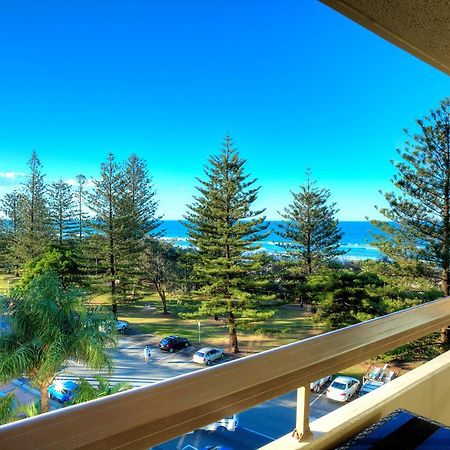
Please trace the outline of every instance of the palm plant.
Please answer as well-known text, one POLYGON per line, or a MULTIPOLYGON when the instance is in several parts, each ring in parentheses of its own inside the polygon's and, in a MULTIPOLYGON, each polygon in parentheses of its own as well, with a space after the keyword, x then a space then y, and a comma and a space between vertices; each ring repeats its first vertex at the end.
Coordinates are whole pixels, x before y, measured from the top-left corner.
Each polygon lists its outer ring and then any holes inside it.
POLYGON ((105 350, 116 342, 113 335, 99 331, 100 324, 105 321, 105 315, 100 310, 86 308, 83 296, 79 291, 72 289, 64 290, 61 283, 55 274, 49 272, 36 277, 24 291, 13 294, 13 305, 11 311, 11 330, 0 337, 0 381, 6 381, 25 374, 39 390, 42 413, 49 411, 48 388, 63 364, 69 359, 83 363, 91 368, 112 370, 112 362, 105 350))
POLYGON ((16 416, 16 399, 14 394, 10 393, 5 395, 0 395, 0 425, 5 424, 14 420, 16 416))
POLYGON ((114 394, 133 388, 130 384, 123 382, 113 384, 104 377, 100 375, 93 377, 97 380, 97 386, 93 385, 83 378, 78 379, 77 382, 79 386, 77 393, 72 400, 70 404, 77 404, 114 394))

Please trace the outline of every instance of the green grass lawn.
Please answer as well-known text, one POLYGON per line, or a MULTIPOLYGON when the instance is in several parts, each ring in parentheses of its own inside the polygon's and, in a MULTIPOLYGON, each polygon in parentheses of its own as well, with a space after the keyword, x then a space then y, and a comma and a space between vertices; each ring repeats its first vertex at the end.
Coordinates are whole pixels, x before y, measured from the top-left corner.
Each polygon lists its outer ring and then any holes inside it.
MULTIPOLYGON (((163 314, 161 301, 156 293, 146 293, 143 298, 132 303, 119 305, 119 319, 129 321, 130 327, 139 332, 152 334, 158 339, 171 334, 176 334, 189 338, 194 345, 228 347, 228 334, 226 325, 223 320, 215 321, 213 317, 200 320, 200 344, 198 321, 181 318, 180 314, 189 311, 190 300, 173 298, 168 300, 169 315, 163 314), (150 309, 144 307, 149 304, 154 306, 150 309)), ((277 312, 269 319, 260 323, 255 323, 244 329, 238 329, 238 336, 239 344, 242 355, 256 353, 320 334, 326 331, 325 327, 312 322, 310 312, 306 309, 301 309, 298 304, 285 304, 275 308, 277 312)), ((110 299, 107 284, 95 286, 99 294, 92 296, 90 302, 94 304, 110 305, 110 299)), ((339 372, 342 374, 361 378, 370 362, 364 362, 339 372)), ((19 279, 10 274, 0 274, 0 294, 7 294, 9 280, 11 288, 19 279)))
MULTIPOLYGON (((281 305, 273 317, 264 322, 253 324, 245 329, 238 330, 238 335, 241 351, 248 353, 258 352, 319 334, 325 331, 323 327, 313 324, 309 319, 310 313, 296 305, 281 305)), ((177 334, 188 338, 194 343, 198 344, 199 338, 198 319, 192 320, 181 318, 180 314, 188 311, 190 302, 184 298, 183 302, 172 299, 168 302, 169 315, 164 315, 159 297, 155 294, 150 294, 132 304, 119 306, 119 318, 128 321, 132 327, 140 332, 152 334, 161 337, 172 334, 177 334), (150 303, 155 308, 149 309, 144 307, 150 303)), ((226 347, 228 343, 228 334, 226 323, 220 319, 216 321, 212 318, 200 319, 200 344, 226 347)), ((108 295, 95 296, 94 302, 104 304, 109 302, 108 295)))
POLYGON ((20 279, 12 274, 10 274, 0 273, 0 294, 5 294, 5 296, 8 292, 8 289, 13 287, 16 282, 20 279), (9 285, 8 283, 9 280, 9 285))

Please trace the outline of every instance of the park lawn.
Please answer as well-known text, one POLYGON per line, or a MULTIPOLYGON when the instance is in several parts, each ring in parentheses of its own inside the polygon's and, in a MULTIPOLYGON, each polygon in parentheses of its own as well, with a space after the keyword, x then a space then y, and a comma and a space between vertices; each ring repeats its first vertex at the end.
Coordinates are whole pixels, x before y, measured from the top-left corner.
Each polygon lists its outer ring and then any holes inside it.
POLYGON ((10 289, 11 288, 18 282, 20 278, 13 275, 14 274, 0 273, 0 293, 8 294, 7 293, 9 288, 10 289))
MULTIPOLYGON (((215 321, 213 317, 204 319, 184 319, 179 315, 190 310, 189 305, 195 304, 194 300, 180 299, 172 299, 168 301, 169 314, 164 316, 159 298, 156 294, 149 294, 132 304, 119 306, 119 319, 129 321, 130 327, 139 332, 152 334, 160 338, 173 334, 187 337, 195 345, 228 347, 228 335, 226 323, 222 320, 215 321), (200 323, 200 344, 199 341, 199 321, 200 323), (148 304, 151 308, 145 308, 148 304)), ((249 327, 238 330, 238 337, 240 349, 243 354, 255 353, 319 334, 327 330, 323 327, 312 323, 309 319, 310 313, 296 305, 280 305, 273 317, 264 322, 253 324, 249 327)), ((95 298, 95 302, 99 301, 99 296, 95 298)), ((100 300, 106 300, 101 295, 100 300)))

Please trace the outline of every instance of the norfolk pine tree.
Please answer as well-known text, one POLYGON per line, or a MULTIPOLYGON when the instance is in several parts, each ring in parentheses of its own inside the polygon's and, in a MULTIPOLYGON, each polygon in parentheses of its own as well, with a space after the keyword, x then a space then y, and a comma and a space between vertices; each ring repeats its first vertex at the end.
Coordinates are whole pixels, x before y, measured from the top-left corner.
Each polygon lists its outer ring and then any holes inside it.
POLYGON ((73 235, 75 230, 75 225, 74 220, 76 215, 75 208, 75 203, 72 188, 71 186, 60 179, 60 180, 51 184, 49 191, 49 213, 58 246, 63 246, 63 240, 73 235))
MULTIPOLYGON (((404 265, 405 260, 410 260, 423 269, 428 267, 428 278, 438 281, 445 296, 449 296, 450 274, 450 98, 440 102, 440 107, 421 120, 417 120, 418 133, 411 135, 405 130, 408 137, 403 150, 397 150, 402 160, 393 164, 397 170, 392 182, 398 191, 383 194, 389 206, 379 209, 388 221, 371 221, 383 232, 377 238, 375 245, 390 258, 404 265)), ((445 327, 441 332, 441 340, 444 345, 448 345, 448 331, 445 327)))
POLYGON ((158 237, 162 232, 157 230, 160 224, 160 218, 157 214, 157 208, 156 193, 145 161, 132 154, 122 166, 120 174, 120 194, 117 198, 117 240, 118 256, 117 265, 119 272, 120 283, 118 287, 124 296, 134 299, 136 295, 136 289, 142 272, 139 257, 143 253, 146 239, 158 237))
POLYGON ((186 216, 189 241, 194 247, 194 270, 196 281, 201 288, 197 292, 201 299, 198 315, 225 315, 228 328, 230 351, 235 353, 239 352, 236 328, 251 320, 263 320, 271 315, 272 311, 264 311, 264 301, 269 297, 252 293, 256 287, 265 283, 257 274, 261 266, 261 256, 257 251, 260 247, 256 242, 267 235, 265 217, 261 215, 265 210, 252 210, 251 206, 256 200, 259 188, 254 186, 256 179, 249 180, 249 175, 244 172, 245 160, 241 159, 233 145, 231 137, 226 135, 221 153, 209 158, 209 164, 205 168, 206 179, 197 179, 200 184, 197 188, 199 195, 195 197, 186 216))
POLYGON ((87 221, 87 215, 83 208, 85 204, 85 198, 87 195, 85 188, 86 178, 83 174, 80 174, 75 177, 77 184, 75 190, 76 205, 77 225, 77 236, 80 244, 84 235, 84 228, 87 221))
POLYGON ((23 185, 23 199, 20 211, 20 227, 17 233, 17 241, 14 245, 13 252, 15 256, 20 263, 25 263, 43 253, 51 239, 51 228, 46 193, 46 187, 44 181, 44 176, 41 171, 41 164, 35 151, 34 150, 28 163, 30 170, 27 182, 23 185))
POLYGON ((119 167, 115 160, 114 156, 111 152, 107 157, 107 161, 101 164, 101 180, 93 180, 94 186, 94 192, 89 196, 90 202, 89 206, 95 212, 95 217, 91 224, 93 229, 97 230, 101 241, 98 251, 105 263, 109 279, 111 302, 113 315, 117 318, 117 297, 116 293, 117 283, 117 267, 118 247, 117 242, 118 228, 117 205, 120 194, 120 176, 119 167))
POLYGON ((300 187, 298 192, 292 192, 293 202, 280 213, 284 220, 277 233, 287 241, 280 243, 296 266, 299 265, 301 270, 304 274, 311 275, 329 261, 345 253, 339 248, 342 235, 338 222, 335 216, 338 211, 335 207, 336 203, 329 203, 330 191, 316 187, 316 181, 312 180, 309 169, 306 174, 306 183, 300 187))
POLYGON ((5 217, 1 223, 1 229, 2 251, 4 254, 5 263, 16 271, 19 269, 20 263, 14 251, 18 242, 18 238, 22 225, 22 214, 24 206, 24 195, 16 190, 5 195, 1 203, 1 210, 5 217))

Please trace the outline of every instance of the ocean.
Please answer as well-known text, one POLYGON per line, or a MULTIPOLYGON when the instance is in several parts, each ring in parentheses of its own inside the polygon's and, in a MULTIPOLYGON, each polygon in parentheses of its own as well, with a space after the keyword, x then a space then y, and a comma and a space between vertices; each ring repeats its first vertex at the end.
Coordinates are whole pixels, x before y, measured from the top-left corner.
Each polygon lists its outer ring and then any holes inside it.
MULTIPOLYGON (((377 229, 366 221, 343 221, 339 223, 344 236, 341 241, 341 248, 347 253, 340 258, 344 259, 355 260, 376 259, 381 256, 380 252, 374 247, 369 244, 374 240, 370 233, 376 233, 377 229)), ((165 239, 181 247, 188 247, 187 234, 186 229, 181 221, 171 220, 163 220, 161 226, 165 231, 165 239)), ((284 240, 275 233, 281 222, 277 221, 269 221, 269 227, 270 235, 260 242, 263 249, 270 253, 283 252, 283 248, 276 244, 284 240)))

